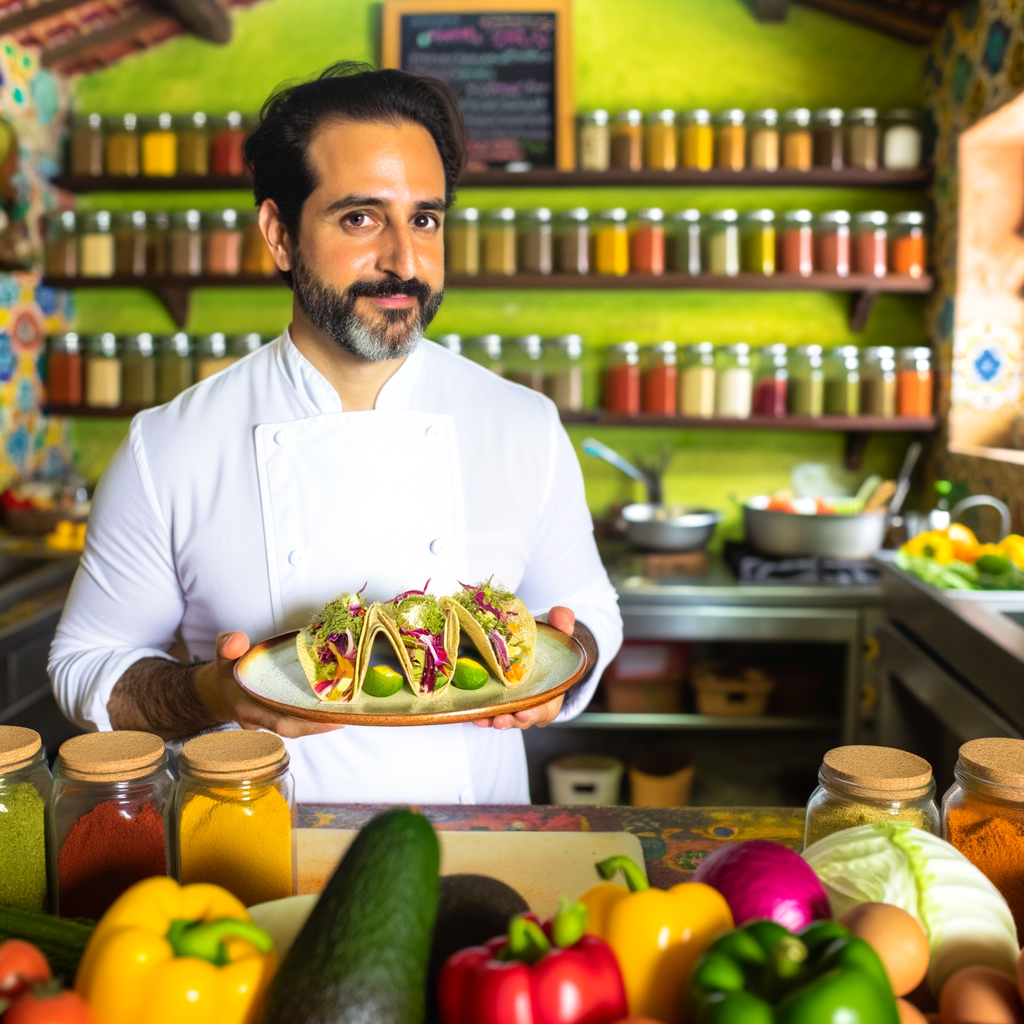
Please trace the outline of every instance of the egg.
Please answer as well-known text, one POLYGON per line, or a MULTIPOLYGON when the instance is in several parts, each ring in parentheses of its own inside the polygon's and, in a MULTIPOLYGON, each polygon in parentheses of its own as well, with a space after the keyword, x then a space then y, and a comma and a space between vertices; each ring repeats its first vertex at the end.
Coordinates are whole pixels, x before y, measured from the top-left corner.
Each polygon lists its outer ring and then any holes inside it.
POLYGON ((961 968, 947 980, 940 995, 939 1004, 941 1024, 1024 1024, 1024 1010, 1015 980, 994 968, 979 966, 961 968))
POLYGON ((853 934, 868 942, 875 949, 887 972, 895 995, 902 996, 912 992, 925 977, 929 963, 929 946, 927 937, 921 925, 907 912, 899 907, 882 903, 864 903, 853 908, 841 919, 841 923, 853 934))
POLYGON ((903 999, 897 999, 897 1007, 899 1012, 900 1024, 928 1024, 928 1020, 924 1014, 912 1004, 903 999))

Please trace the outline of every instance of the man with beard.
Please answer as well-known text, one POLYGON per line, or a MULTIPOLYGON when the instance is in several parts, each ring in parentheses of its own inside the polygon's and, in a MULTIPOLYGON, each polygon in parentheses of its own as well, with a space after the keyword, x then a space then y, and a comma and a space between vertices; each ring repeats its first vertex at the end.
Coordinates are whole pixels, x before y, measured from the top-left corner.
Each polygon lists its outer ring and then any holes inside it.
POLYGON ((464 161, 463 127, 454 96, 442 83, 404 73, 337 64, 316 79, 274 93, 246 143, 261 229, 281 275, 293 288, 292 321, 280 338, 168 403, 137 416, 96 491, 84 555, 51 651, 50 675, 63 712, 86 729, 141 729, 175 740, 212 728, 267 728, 287 737, 300 802, 529 802, 522 729, 575 715, 585 707, 622 634, 615 595, 597 555, 578 462, 550 401, 422 339, 443 298, 443 221, 464 161), (380 601, 429 581, 435 595, 493 576, 565 633, 574 629, 574 613, 595 633, 601 658, 590 678, 544 707, 469 724, 403 729, 322 726, 269 710, 246 696, 233 679, 233 665, 253 641, 303 626, 324 602, 346 589, 380 601))

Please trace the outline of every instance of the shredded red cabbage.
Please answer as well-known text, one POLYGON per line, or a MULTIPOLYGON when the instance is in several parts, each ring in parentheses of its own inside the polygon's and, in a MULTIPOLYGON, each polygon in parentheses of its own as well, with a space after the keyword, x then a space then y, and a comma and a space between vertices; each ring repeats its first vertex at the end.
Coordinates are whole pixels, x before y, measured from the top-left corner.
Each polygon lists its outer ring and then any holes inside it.
POLYGON ((517 613, 511 612, 505 612, 497 607, 488 603, 487 602, 483 591, 478 591, 475 595, 474 601, 481 609, 494 615, 500 622, 505 623, 510 615, 514 615, 517 613))
POLYGON ((497 630, 492 629, 487 635, 490 640, 497 656, 499 662, 505 671, 510 667, 510 661, 508 649, 505 640, 497 630))
POLYGON ((428 579, 425 584, 423 590, 410 590, 400 593, 393 599, 392 603, 397 604, 406 598, 412 596, 425 596, 431 579, 428 579))

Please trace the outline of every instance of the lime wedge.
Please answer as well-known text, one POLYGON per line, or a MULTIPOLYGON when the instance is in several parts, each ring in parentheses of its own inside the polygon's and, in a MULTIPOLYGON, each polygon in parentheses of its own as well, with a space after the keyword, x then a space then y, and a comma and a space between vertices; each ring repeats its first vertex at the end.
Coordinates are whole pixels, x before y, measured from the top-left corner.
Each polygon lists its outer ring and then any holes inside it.
POLYGON ((391 696, 401 691, 404 681, 403 676, 392 668, 384 665, 369 667, 363 682, 362 690, 371 696, 382 698, 391 696))
POLYGON ((454 687, 465 690, 477 690, 484 686, 490 677, 487 670, 477 662, 467 657, 459 657, 456 666, 451 682, 454 687))

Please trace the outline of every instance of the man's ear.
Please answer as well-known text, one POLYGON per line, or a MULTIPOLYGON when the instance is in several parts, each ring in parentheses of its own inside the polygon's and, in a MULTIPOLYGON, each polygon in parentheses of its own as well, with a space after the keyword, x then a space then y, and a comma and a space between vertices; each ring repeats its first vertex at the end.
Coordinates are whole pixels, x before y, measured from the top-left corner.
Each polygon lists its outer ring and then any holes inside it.
POLYGON ((292 267, 292 241, 286 227, 281 219, 278 207, 273 200, 267 199, 261 204, 258 221, 260 229, 277 268, 281 271, 290 271, 292 267))

